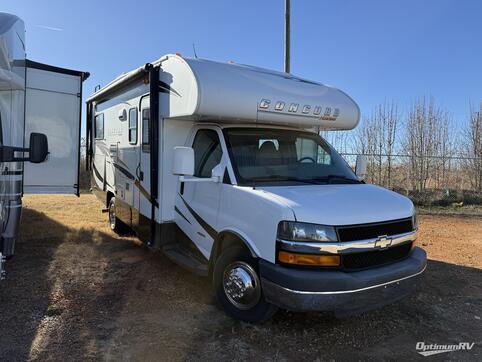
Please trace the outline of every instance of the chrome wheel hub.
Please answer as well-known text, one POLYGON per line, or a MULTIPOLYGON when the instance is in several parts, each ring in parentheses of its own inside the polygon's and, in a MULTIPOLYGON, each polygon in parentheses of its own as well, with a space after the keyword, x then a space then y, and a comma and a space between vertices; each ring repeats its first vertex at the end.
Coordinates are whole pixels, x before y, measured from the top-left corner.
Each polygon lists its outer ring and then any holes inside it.
POLYGON ((114 228, 115 226, 116 217, 115 212, 115 207, 114 203, 111 203, 109 207, 109 221, 111 228, 114 228))
POLYGON ((245 310, 251 308, 257 304, 261 296, 261 288, 259 279, 255 270, 250 265, 245 262, 234 262, 226 267, 223 277, 223 286, 225 294, 230 302, 239 309, 245 310))

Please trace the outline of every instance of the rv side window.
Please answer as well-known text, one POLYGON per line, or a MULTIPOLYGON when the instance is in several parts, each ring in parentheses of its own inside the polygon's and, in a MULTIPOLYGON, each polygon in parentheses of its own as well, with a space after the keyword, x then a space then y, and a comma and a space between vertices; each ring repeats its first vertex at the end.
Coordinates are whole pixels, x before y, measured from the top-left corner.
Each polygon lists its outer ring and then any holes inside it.
POLYGON ((222 150, 217 132, 213 130, 201 130, 197 132, 193 144, 195 159, 194 177, 206 178, 211 177, 211 172, 214 167, 220 163, 222 155, 222 150))
POLYGON ((137 108, 131 108, 129 111, 129 129, 128 133, 129 143, 132 144, 137 144, 137 130, 138 126, 137 117, 137 108))
POLYGON ((142 110, 142 150, 145 152, 150 152, 150 121, 149 123, 150 112, 149 108, 147 108, 142 110))
POLYGON ((329 153, 322 147, 318 143, 311 139, 300 137, 298 137, 295 142, 298 162, 312 162, 316 164, 331 165, 331 157, 329 153))
POLYGON ((95 116, 95 139, 104 139, 104 115, 102 114, 98 114, 100 115, 95 116))

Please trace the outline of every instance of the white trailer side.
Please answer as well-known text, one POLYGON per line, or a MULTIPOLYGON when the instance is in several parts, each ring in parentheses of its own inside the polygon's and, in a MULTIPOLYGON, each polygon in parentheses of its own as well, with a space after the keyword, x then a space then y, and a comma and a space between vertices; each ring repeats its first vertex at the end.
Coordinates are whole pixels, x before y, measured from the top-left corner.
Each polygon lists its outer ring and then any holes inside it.
POLYGON ((0 242, 0 279, 4 278, 4 261, 14 255, 14 249, 20 221, 23 193, 66 193, 79 194, 80 131, 82 82, 88 77, 88 73, 43 64, 26 59, 25 40, 25 27, 22 20, 12 14, 0 13, 0 225, 1 229, 0 242), (49 153, 47 161, 41 164, 49 153))

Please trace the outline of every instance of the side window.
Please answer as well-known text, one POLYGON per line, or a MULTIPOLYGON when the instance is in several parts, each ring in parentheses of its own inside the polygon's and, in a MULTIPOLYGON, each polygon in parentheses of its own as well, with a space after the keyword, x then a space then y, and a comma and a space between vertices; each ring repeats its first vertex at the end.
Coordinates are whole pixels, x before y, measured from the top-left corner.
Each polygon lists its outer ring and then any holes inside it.
POLYGON ((211 177, 211 172, 214 167, 220 163, 222 156, 222 150, 217 132, 213 130, 199 130, 196 135, 193 144, 195 158, 194 177, 206 178, 211 177))
POLYGON ((151 109, 147 108, 142 110, 142 150, 145 152, 150 152, 150 119, 149 121, 150 114, 150 110, 151 109))
POLYGON ((297 160, 300 162, 313 162, 317 164, 330 165, 331 163, 331 155, 323 148, 316 142, 310 139, 304 138, 296 138, 296 144, 297 160))
POLYGON ((95 117, 95 139, 104 139, 104 114, 100 114, 96 116, 95 117))
POLYGON ((132 144, 137 144, 137 130, 138 126, 137 117, 137 108, 131 108, 129 111, 129 119, 128 126, 129 128, 128 133, 129 143, 132 144))

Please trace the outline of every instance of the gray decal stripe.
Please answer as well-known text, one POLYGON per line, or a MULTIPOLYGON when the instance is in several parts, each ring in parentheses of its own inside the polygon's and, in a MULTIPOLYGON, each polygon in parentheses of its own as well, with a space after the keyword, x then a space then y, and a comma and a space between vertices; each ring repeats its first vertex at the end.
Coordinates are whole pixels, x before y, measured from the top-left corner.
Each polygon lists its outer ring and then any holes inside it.
POLYGON ((180 97, 180 94, 175 90, 168 84, 164 82, 160 81, 159 82, 158 86, 160 91, 164 93, 169 93, 171 92, 180 97))
POLYGON ((96 164, 93 164, 93 168, 94 172, 97 177, 102 183, 104 182, 103 178, 97 169, 95 165, 96 164))
POLYGON ((2 175, 22 175, 23 173, 23 171, 21 170, 16 170, 12 171, 4 170, 2 173, 2 175))
POLYGON ((175 207, 175 211, 190 224, 192 223, 186 218, 186 217, 177 207, 176 205, 175 207))
MULTIPOLYGON (((95 164, 93 164, 93 169, 96 177, 99 179, 101 183, 104 183, 104 179, 103 178, 100 174, 95 166, 95 164)), ((112 187, 112 185, 110 185, 106 180, 105 184, 110 187, 112 187)))
POLYGON ((127 177, 132 180, 136 179, 135 178, 133 174, 132 174, 125 168, 116 163, 113 163, 113 166, 116 168, 127 177))
POLYGON ((137 178, 134 182, 135 186, 138 187, 138 188, 140 192, 150 203, 154 203, 155 206, 158 207, 158 204, 156 200, 152 200, 152 198, 149 192, 143 187, 138 179, 137 178))
POLYGON ((213 228, 198 215, 186 202, 181 196, 181 199, 187 208, 196 220, 207 233, 215 240, 218 234, 214 228, 213 228))
POLYGON ((154 201, 154 205, 158 208, 158 204, 157 201, 156 201, 151 199, 151 196, 149 192, 143 187, 138 179, 125 168, 121 166, 117 163, 113 163, 113 166, 131 180, 134 180, 134 183, 138 188, 142 195, 143 194, 148 201, 152 203, 154 201))
POLYGON ((120 165, 126 169, 129 170, 129 166, 125 163, 121 160, 123 159, 117 158, 116 163, 120 165))

